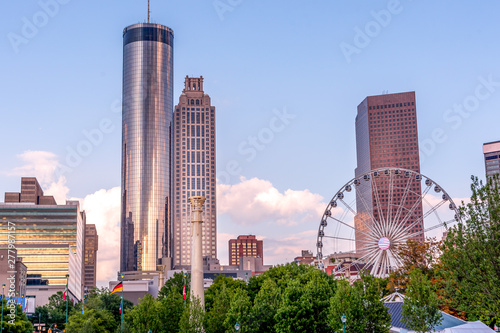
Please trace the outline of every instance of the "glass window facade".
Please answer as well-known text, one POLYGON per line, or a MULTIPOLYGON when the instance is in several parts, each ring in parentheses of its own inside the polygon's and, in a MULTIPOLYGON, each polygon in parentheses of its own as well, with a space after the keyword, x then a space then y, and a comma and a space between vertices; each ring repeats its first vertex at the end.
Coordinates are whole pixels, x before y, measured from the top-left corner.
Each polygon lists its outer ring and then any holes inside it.
POLYGON ((69 289, 78 299, 82 299, 83 285, 82 277, 83 273, 83 257, 85 218, 85 212, 80 212, 78 202, 68 201, 66 205, 40 205, 33 203, 0 203, 0 244, 7 244, 7 225, 11 222, 15 227, 16 247, 18 256, 23 258, 22 262, 27 266, 27 284, 66 285, 66 274, 70 274, 69 289))
MULTIPOLYGON (((415 102, 415 92, 400 93, 372 96, 367 97, 358 107, 356 120, 357 167, 354 175, 358 177, 371 170, 388 167, 398 167, 411 170, 420 173, 418 138, 415 102)), ((356 204, 358 213, 355 219, 356 228, 361 231, 356 233, 356 249, 363 247, 364 236, 361 232, 367 229, 372 214, 376 220, 380 219, 378 208, 374 209, 373 189, 369 189, 364 192, 358 194, 356 204)), ((403 199, 402 191, 388 192, 389 184, 386 178, 382 177, 376 180, 376 185, 379 193, 383 193, 381 197, 382 215, 387 216, 387 208, 388 196, 392 195, 392 202, 400 203, 403 199)), ((409 211, 416 200, 416 193, 421 193, 421 186, 420 182, 414 182, 410 188, 411 193, 401 205, 409 211)), ((406 225, 410 225, 422 216, 422 203, 416 209, 412 218, 405 221, 406 225)), ((416 226, 413 231, 423 230, 423 224, 416 226)), ((404 188, 402 183, 395 183, 395 187, 400 189, 404 188)), ((423 233, 413 238, 423 241, 423 233)))
POLYGON ((125 28, 123 40, 123 95, 122 118, 122 174, 121 187, 122 191, 121 238, 120 271, 156 271, 159 258, 170 256, 170 188, 172 124, 173 104, 173 31, 165 26, 154 24, 136 24, 125 28))

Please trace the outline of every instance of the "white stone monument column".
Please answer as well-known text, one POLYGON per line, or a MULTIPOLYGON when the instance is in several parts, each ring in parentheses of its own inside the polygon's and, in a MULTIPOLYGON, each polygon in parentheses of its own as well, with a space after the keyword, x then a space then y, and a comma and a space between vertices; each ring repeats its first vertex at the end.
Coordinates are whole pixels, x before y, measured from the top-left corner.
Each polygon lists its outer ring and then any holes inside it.
POLYGON ((192 240, 191 263, 191 297, 199 299, 202 306, 204 309, 204 299, 203 276, 202 238, 202 225, 203 221, 202 217, 203 207, 206 198, 202 196, 194 196, 189 198, 192 208, 192 240))

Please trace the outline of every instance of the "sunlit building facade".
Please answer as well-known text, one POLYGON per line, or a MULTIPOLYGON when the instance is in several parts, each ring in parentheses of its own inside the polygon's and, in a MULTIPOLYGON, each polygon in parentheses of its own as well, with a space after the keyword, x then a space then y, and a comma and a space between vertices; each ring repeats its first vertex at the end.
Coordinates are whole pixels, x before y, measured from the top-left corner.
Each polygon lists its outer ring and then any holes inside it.
POLYGON ((165 258, 170 257, 171 239, 170 201, 171 181, 171 152, 173 97, 173 31, 164 25, 144 23, 125 27, 123 34, 123 88, 122 121, 121 224, 120 268, 121 272, 132 271, 156 271, 165 258))
POLYGON ((263 258, 263 241, 257 239, 255 235, 241 235, 234 239, 230 239, 228 243, 229 243, 229 266, 238 266, 240 263, 240 259, 244 257, 248 257, 263 258))
POLYGON ((175 106, 174 117, 173 173, 174 191, 173 202, 174 236, 173 249, 174 267, 179 268, 189 268, 191 264, 191 243, 192 237, 191 232, 192 226, 189 196, 202 196, 206 198, 204 208, 202 230, 202 256, 217 259, 216 189, 216 175, 215 168, 216 164, 215 131, 215 107, 211 105, 210 96, 204 93, 203 84, 203 77, 186 77, 184 89, 179 99, 179 104, 175 106))
POLYGON ((85 235, 84 258, 84 286, 85 292, 89 292, 96 287, 97 261, 98 241, 98 237, 97 230, 95 224, 87 224, 85 227, 85 235))
POLYGON ((41 188, 35 178, 22 178, 21 193, 5 193, 5 203, 0 203, 0 244, 4 245, 8 244, 8 226, 13 226, 16 240, 15 245, 17 252, 17 256, 22 258, 23 263, 27 269, 27 285, 39 285, 66 286, 66 275, 70 274, 68 283, 70 291, 77 299, 82 299, 83 291, 83 258, 86 217, 85 212, 80 210, 78 201, 68 201, 63 205, 58 205, 52 196, 44 196, 41 188), (23 201, 14 198, 29 198, 31 202, 27 199, 23 201), (40 204, 40 202, 50 202, 50 204, 40 204))
MULTIPOLYGON (((371 170, 389 167, 408 169, 419 173, 420 169, 415 91, 366 97, 357 108, 356 128, 357 167, 354 175, 358 177, 371 170)), ((409 211, 418 198, 421 191, 421 182, 413 182, 409 188, 410 193, 405 199, 403 196, 406 179, 398 177, 394 179, 393 186, 394 192, 389 190, 389 177, 381 177, 373 180, 376 184, 380 199, 380 209, 374 209, 376 204, 373 189, 367 186, 365 191, 357 189, 358 193, 356 197, 357 214, 355 218, 356 236, 356 248, 358 256, 364 254, 362 250, 365 239, 364 231, 371 227, 371 217, 378 221, 381 219, 380 213, 385 217, 389 213, 395 217, 398 205, 404 207, 404 211, 409 211), (393 212, 388 212, 388 202, 394 203, 393 212)), ((413 216, 405 222, 405 227, 412 226, 408 233, 422 233, 414 237, 415 240, 423 241, 424 237, 423 232, 423 222, 413 224, 422 217, 422 202, 413 211, 413 216)))

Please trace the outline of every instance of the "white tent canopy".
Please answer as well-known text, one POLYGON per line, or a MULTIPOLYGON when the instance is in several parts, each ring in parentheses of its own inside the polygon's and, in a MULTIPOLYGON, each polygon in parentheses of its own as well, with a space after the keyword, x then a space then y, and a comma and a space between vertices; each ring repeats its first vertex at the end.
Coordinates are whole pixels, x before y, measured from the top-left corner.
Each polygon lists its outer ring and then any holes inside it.
POLYGON ((462 325, 454 326, 456 327, 447 328, 441 331, 438 332, 442 333, 491 333, 489 332, 494 333, 495 331, 490 328, 486 325, 480 321, 477 321, 473 322, 469 322, 462 325))

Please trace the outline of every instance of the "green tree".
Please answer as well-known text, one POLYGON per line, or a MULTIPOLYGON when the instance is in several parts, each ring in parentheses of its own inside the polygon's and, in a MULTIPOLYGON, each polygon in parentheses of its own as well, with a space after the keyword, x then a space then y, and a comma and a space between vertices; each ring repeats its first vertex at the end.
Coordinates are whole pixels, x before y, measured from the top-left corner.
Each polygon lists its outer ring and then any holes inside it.
POLYGON ((244 280, 236 280, 230 277, 223 275, 218 275, 214 280, 212 284, 206 291, 204 296, 205 300, 205 308, 207 312, 211 310, 212 306, 214 303, 217 295, 219 295, 222 289, 226 290, 229 292, 233 291, 237 289, 247 289, 247 286, 244 280))
MULTIPOLYGON (((225 333, 225 328, 223 324, 230 307, 232 295, 234 294, 235 289, 226 286, 227 278, 221 279, 217 277, 212 286, 211 285, 205 294, 205 297, 211 289, 214 291, 210 293, 211 299, 211 306, 204 306, 207 310, 204 317, 204 326, 207 333, 225 333), (216 286, 215 281, 219 281, 216 286)), ((235 287, 234 283, 229 285, 235 287)))
POLYGON ((203 325, 205 312, 201 304, 199 299, 189 301, 183 312, 179 324, 179 333, 204 333, 203 325))
POLYGON ((191 275, 187 273, 185 278, 183 273, 178 273, 176 272, 172 278, 168 279, 165 283, 161 288, 158 295, 158 298, 166 297, 170 292, 174 291, 178 293, 182 296, 183 294, 184 285, 186 285, 186 299, 189 299, 190 291, 190 281, 191 275))
POLYGON ((433 330, 442 320, 442 316, 438 308, 438 299, 429 280, 427 278, 419 269, 413 269, 410 274, 410 280, 407 286, 406 294, 404 300, 402 314, 402 320, 408 328, 417 332, 428 332, 433 330))
POLYGON ((421 242, 410 239, 399 248, 398 254, 402 263, 402 265, 395 271, 391 272, 387 286, 390 292, 398 291, 403 293, 406 288, 411 271, 415 269, 419 269, 431 279, 434 275, 434 268, 439 262, 439 256, 441 253, 441 247, 442 243, 432 238, 428 238, 425 242, 421 242))
POLYGON ((66 330, 67 333, 101 333, 114 332, 118 326, 115 319, 111 313, 106 310, 88 309, 84 311, 84 314, 80 313, 75 313, 69 318, 68 323, 66 330))
POLYGON ((385 333, 390 331, 391 325, 391 318, 387 308, 386 308, 382 299, 384 295, 384 288, 387 284, 387 280, 385 279, 376 278, 369 274, 363 274, 359 280, 355 283, 358 293, 361 294, 363 310, 363 319, 364 331, 367 333, 385 333))
POLYGON ((278 309, 275 317, 276 319, 276 323, 275 328, 277 333, 306 332, 313 332, 311 329, 311 322, 313 319, 313 314, 312 305, 303 298, 304 288, 298 280, 297 280, 290 283, 283 293, 283 301, 278 309))
POLYGON ((175 291, 175 287, 171 286, 172 291, 167 294, 167 296, 160 299, 156 299, 152 296, 147 294, 139 301, 138 305, 129 310, 125 315, 127 332, 138 333, 147 332, 150 330, 154 333, 173 333, 179 331, 179 322, 184 309, 182 296, 175 291))
POLYGON ((171 292, 168 293, 167 296, 157 301, 157 309, 158 315, 162 330, 157 332, 173 333, 179 331, 179 326, 180 320, 184 310, 184 304, 183 297, 179 294, 177 292, 174 287, 171 287, 171 292))
POLYGON ((499 177, 490 177, 484 186, 476 177, 472 177, 472 194, 470 204, 460 206, 461 220, 458 225, 450 230, 444 242, 443 253, 441 257, 443 281, 446 298, 450 306, 464 312, 469 320, 481 320, 491 325, 500 322, 500 194, 499 177))
MULTIPOLYGON (((66 301, 63 297, 63 292, 59 291, 57 293, 50 296, 48 304, 42 306, 35 309, 35 316, 31 320, 36 323, 38 323, 38 317, 40 313, 41 323, 45 323, 49 327, 57 323, 57 328, 64 328, 66 323, 66 301)), ((79 307, 70 300, 68 302, 68 315, 71 316, 77 309, 79 307)))
POLYGON ((338 332, 342 330, 343 326, 341 319, 344 314, 346 318, 346 332, 355 333, 364 333, 365 331, 364 309, 362 296, 358 289, 352 286, 346 281, 340 280, 342 281, 338 281, 337 288, 334 296, 331 298, 329 310, 327 318, 329 326, 334 332, 338 332))
POLYGON ((155 333, 160 332, 159 328, 162 324, 159 318, 157 311, 157 301, 151 294, 146 294, 144 298, 140 299, 138 304, 130 310, 128 312, 125 316, 127 322, 127 326, 131 333, 140 333, 147 332, 150 330, 155 333))
MULTIPOLYGON (((104 326, 106 331, 113 332, 121 327, 121 319, 120 308, 121 298, 119 294, 111 294, 107 288, 94 288, 88 295, 84 303, 84 314, 81 313, 83 302, 78 303, 68 320, 68 329, 71 328, 73 332, 78 332, 80 330, 87 330, 92 331, 94 326, 93 322, 99 322, 104 321, 104 323, 98 327, 104 326)), ((125 299, 123 300, 124 314, 126 314, 131 307, 132 309, 133 303, 125 299)))
POLYGON ((275 316, 281 303, 281 292, 276 283, 273 279, 267 277, 263 282, 256 296, 251 310, 249 315, 250 319, 251 331, 257 333, 265 333, 274 332, 274 328, 276 321, 275 316))
POLYGON ((239 333, 244 333, 251 332, 250 321, 250 317, 249 315, 251 310, 252 304, 248 295, 247 291, 243 289, 236 289, 233 293, 231 300, 229 309, 226 316, 224 323, 225 329, 226 327, 226 332, 234 332, 234 327, 236 323, 239 323, 240 327, 239 333))
POLYGON ((1 304, 3 308, 3 326, 4 332, 21 333, 32 332, 34 328, 32 324, 27 317, 23 310, 21 305, 13 305, 15 304, 10 302, 8 306, 6 299, 2 299, 1 304))

